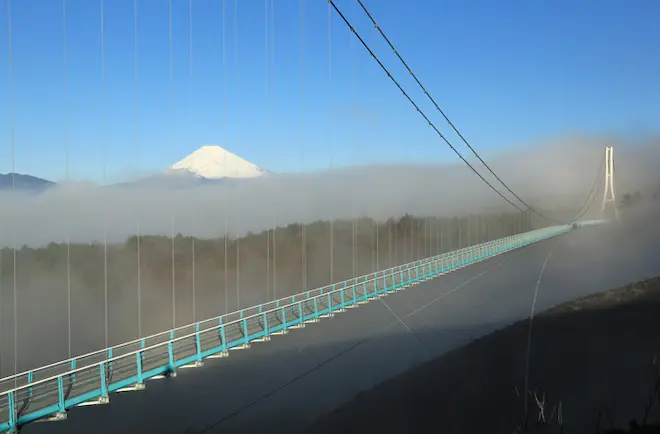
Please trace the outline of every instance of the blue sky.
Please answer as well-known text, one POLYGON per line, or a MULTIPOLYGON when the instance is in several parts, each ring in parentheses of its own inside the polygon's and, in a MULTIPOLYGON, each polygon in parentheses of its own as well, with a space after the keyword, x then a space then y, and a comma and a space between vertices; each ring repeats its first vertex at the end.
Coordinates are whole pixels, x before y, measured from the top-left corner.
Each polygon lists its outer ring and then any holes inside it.
MULTIPOLYGON (((336 166, 368 163, 457 161, 332 12, 330 44, 328 26, 329 5, 323 0, 305 0, 301 19, 301 0, 224 0, 224 19, 221 0, 193 0, 191 57, 189 0, 173 0, 173 63, 172 104, 170 98, 169 0, 138 0, 137 31, 138 86, 135 82, 133 0, 104 0, 104 56, 101 51, 100 0, 66 0, 66 93, 64 89, 62 7, 61 0, 13 0, 12 6, 16 171, 56 180, 65 179, 65 142, 69 141, 69 178, 102 182, 105 164, 108 182, 169 166, 203 144, 217 144, 272 171, 316 170, 336 166), (100 83, 104 57, 104 91, 100 83)), ((629 138, 655 133, 660 117, 660 25, 660 1, 566 0, 531 2, 523 0, 479 1, 365 0, 365 4, 438 102, 478 150, 491 157, 504 147, 522 146, 567 133, 608 134, 629 138)), ((353 0, 336 0, 368 43, 459 149, 464 150, 438 113, 433 111, 353 0)), ((11 171, 7 12, 4 0, 0 13, 0 173, 11 171)))

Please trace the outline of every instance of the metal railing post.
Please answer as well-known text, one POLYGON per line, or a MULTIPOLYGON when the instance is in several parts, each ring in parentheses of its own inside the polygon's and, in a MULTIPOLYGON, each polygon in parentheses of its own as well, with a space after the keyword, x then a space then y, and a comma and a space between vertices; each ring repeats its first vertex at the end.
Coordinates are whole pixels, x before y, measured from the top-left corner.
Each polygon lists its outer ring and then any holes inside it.
POLYGON ((202 355, 201 345, 200 338, 200 325, 198 322, 195 327, 195 335, 196 351, 197 361, 200 362, 203 360, 202 355))
POLYGON ((17 414, 15 400, 15 392, 11 391, 8 393, 9 415, 9 432, 14 433, 18 433, 17 414))
POLYGON ((99 366, 100 380, 100 384, 101 400, 106 402, 109 400, 107 382, 105 370, 105 363, 101 363, 99 366))
MULTIPOLYGON (((33 380, 33 373, 31 370, 28 374, 28 385, 31 385, 31 384, 33 380)), ((31 386, 29 387, 28 388, 28 396, 31 400, 32 397, 33 389, 33 387, 31 386)))
MULTIPOLYGON (((108 363, 107 371, 108 373, 108 382, 111 383, 112 381, 112 376, 113 370, 112 372, 113 366, 113 362, 110 360, 108 363)), ((112 359, 113 357, 113 348, 109 348, 108 351, 108 359, 112 359)))
POLYGON ((170 340, 168 343, 168 359, 170 375, 174 375, 176 372, 176 368, 174 356, 174 344, 172 341, 174 338, 174 331, 170 331, 170 340))
POLYGON ((58 396, 58 412, 60 413, 64 413, 65 411, 65 404, 64 393, 63 380, 62 376, 58 376, 57 378, 58 396))
POLYGON ((263 314, 264 327, 265 335, 268 336, 270 335, 269 329, 268 318, 267 313, 263 314))
POLYGON ((137 373, 138 381, 137 383, 139 388, 140 387, 144 385, 143 371, 143 367, 142 364, 144 355, 143 350, 145 346, 145 342, 143 338, 140 342, 140 349, 136 354, 137 373))
POLYGON ((288 328, 286 314, 286 308, 281 308, 282 310, 282 319, 283 329, 285 330, 288 328))
MULTIPOLYGON (((72 359, 71 362, 71 370, 75 370, 76 368, 76 359, 72 359)), ((76 377, 75 373, 71 375, 71 380, 72 384, 75 384, 75 377, 76 377)))
POLYGON ((244 337, 244 343, 246 346, 249 342, 249 337, 247 325, 247 322, 244 318, 241 323, 242 325, 244 337))
POLYGON ((220 334, 222 345, 222 349, 221 351, 226 353, 228 349, 227 346, 225 328, 222 318, 220 318, 219 323, 220 334))
POLYGON ((314 297, 313 299, 314 313, 314 318, 317 319, 318 319, 319 315, 318 308, 318 297, 314 297))

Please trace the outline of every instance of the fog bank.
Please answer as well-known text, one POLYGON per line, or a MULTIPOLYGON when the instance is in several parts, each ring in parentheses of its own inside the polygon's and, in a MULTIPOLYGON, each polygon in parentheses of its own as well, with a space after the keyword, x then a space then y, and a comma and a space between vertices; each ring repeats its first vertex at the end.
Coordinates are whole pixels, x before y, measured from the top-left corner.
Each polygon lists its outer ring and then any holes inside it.
MULTIPOLYGON (((163 183, 139 183, 105 187, 83 184, 60 185, 39 195, 7 192, 0 193, 0 199, 4 205, 0 211, 0 223, 5 230, 0 233, 0 245, 43 245, 53 241, 91 242, 103 240, 105 234, 109 242, 119 242, 136 233, 169 235, 173 232, 200 237, 216 237, 225 235, 225 223, 231 236, 239 236, 271 227, 322 220, 367 217, 382 220, 407 214, 430 216, 451 216, 511 208, 464 165, 389 165, 346 168, 320 173, 273 175, 265 178, 202 185, 163 183)), ((559 207, 578 208, 595 180, 606 142, 594 139, 565 139, 549 145, 500 154, 490 162, 491 167, 520 196, 537 207, 547 209, 559 207)), ((635 191, 649 192, 658 181, 657 168, 660 162, 660 148, 651 143, 643 146, 615 145, 615 181, 618 196, 635 191)), ((481 165, 474 165, 501 191, 516 202, 481 165)))

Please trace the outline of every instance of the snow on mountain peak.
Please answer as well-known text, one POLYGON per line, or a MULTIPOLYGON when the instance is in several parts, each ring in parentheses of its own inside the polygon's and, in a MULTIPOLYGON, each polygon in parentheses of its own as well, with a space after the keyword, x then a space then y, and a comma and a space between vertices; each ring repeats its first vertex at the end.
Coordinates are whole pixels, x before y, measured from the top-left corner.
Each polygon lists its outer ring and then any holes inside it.
POLYGON ((218 146, 204 145, 180 161, 170 167, 171 170, 184 171, 208 179, 231 178, 252 178, 262 176, 268 172, 250 162, 218 146))

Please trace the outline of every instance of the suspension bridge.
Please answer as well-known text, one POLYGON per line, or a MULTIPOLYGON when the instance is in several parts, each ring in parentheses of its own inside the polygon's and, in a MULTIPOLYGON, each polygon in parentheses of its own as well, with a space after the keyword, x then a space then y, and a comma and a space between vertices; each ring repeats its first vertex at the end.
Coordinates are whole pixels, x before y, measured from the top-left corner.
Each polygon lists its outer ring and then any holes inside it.
MULTIPOLYGON (((434 357, 495 328, 528 315, 530 304, 541 309, 621 282, 653 275, 656 265, 641 260, 634 265, 606 255, 619 217, 615 195, 613 148, 606 146, 590 190, 583 193, 584 201, 561 215, 554 215, 520 197, 475 150, 428 91, 361 0, 353 13, 362 11, 372 27, 422 93, 480 164, 471 163, 436 125, 431 116, 379 56, 343 10, 333 1, 328 1, 328 79, 332 78, 332 30, 342 28, 355 46, 380 69, 380 73, 431 129, 437 140, 448 147, 490 193, 513 211, 513 215, 454 220, 432 216, 400 227, 390 221, 369 220, 367 235, 359 233, 360 218, 349 220, 351 265, 346 264, 337 244, 341 223, 328 218, 326 248, 327 275, 314 279, 311 236, 313 224, 299 224, 292 242, 299 246, 300 274, 282 284, 282 266, 276 258, 284 236, 273 222, 259 241, 267 281, 250 280, 257 259, 242 262, 241 249, 250 249, 249 238, 230 239, 226 212, 223 234, 218 243, 223 291, 215 291, 225 302, 220 310, 195 290, 200 261, 208 259, 202 238, 178 236, 172 212, 170 238, 164 236, 167 261, 171 252, 171 326, 159 325, 157 333, 143 333, 148 319, 141 277, 150 264, 143 252, 162 241, 140 229, 147 218, 138 215, 129 248, 135 243, 137 305, 125 309, 138 314, 137 331, 132 338, 110 345, 112 274, 108 253, 119 251, 108 239, 108 217, 103 220, 103 241, 88 255, 102 259, 103 300, 91 298, 104 322, 102 347, 77 354, 72 348, 72 267, 90 258, 76 254, 70 231, 61 253, 66 261, 68 336, 52 345, 68 348, 68 357, 19 370, 19 349, 56 338, 46 330, 26 324, 19 340, 21 278, 17 271, 25 257, 16 240, 0 254, 0 350, 8 355, 8 313, 11 309, 13 372, 8 373, 0 353, 0 432, 42 432, 113 431, 141 421, 150 411, 159 414, 152 422, 163 432, 183 432, 194 419, 197 432, 263 429, 250 424, 279 420, 267 414, 297 407, 303 422, 404 369, 434 357), (191 321, 178 320, 177 242, 191 242, 192 266, 192 298, 184 307, 192 309, 191 321), (617 266, 618 276, 602 275, 569 292, 558 282, 560 275, 578 277, 578 271, 617 266), (212 388, 222 395, 191 403, 179 396, 183 389, 167 389, 169 383, 193 390, 212 388), (266 300, 250 303, 256 297, 245 288, 265 284, 266 300), (553 291, 536 299, 543 274, 553 291), (84 407, 114 408, 118 418, 84 407), (229 307, 229 286, 235 284, 235 310, 229 307), (593 211, 600 189, 604 188, 600 210, 593 211), (363 238, 369 238, 369 247, 358 253, 363 238), (97 418, 122 419, 115 424, 97 418), (7 288, 14 292, 8 305, 7 288), (601 255, 593 255, 595 242, 601 255), (8 278, 3 265, 12 269, 8 278), (365 254, 367 266, 360 266, 365 254)), ((274 65, 274 1, 265 1, 266 73, 265 95, 268 101, 274 65)), ((12 174, 16 173, 14 157, 13 4, 7 0, 8 57, 11 116, 12 174)), ((238 23, 236 0, 231 11, 223 0, 219 2, 224 90, 232 85, 225 67, 225 29, 233 18, 235 59, 238 23)), ((135 94, 135 134, 138 138, 138 1, 132 2, 135 94)), ((182 8, 169 1, 169 105, 173 107, 173 18, 182 8)), ((101 86, 106 86, 105 57, 107 7, 99 0, 101 42, 101 86)), ((193 1, 187 3, 189 58, 187 77, 193 78, 193 1)), ((67 88, 67 0, 61 2, 63 40, 64 92, 67 88)), ((631 254, 649 257, 658 239, 630 247, 631 254)), ((304 2, 300 1, 301 33, 304 26, 304 2)), ((67 180, 69 175, 69 144, 65 148, 67 180)), ((231 177, 225 154, 223 178, 231 177)), ((36 350, 35 360, 53 358, 36 350)), ((244 164, 255 173, 259 176, 264 170, 244 164)), ((296 429, 293 420, 281 429, 296 429)), ((267 107, 264 129, 270 127, 267 107)))

